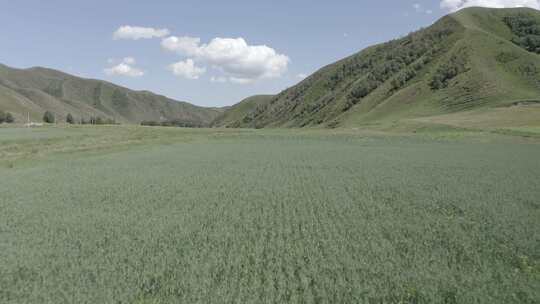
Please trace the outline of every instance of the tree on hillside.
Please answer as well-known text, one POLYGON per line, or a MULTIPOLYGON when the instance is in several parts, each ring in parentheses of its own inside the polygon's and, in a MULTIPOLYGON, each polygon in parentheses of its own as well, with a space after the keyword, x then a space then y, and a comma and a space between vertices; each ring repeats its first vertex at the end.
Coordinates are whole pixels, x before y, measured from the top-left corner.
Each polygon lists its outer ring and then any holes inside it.
POLYGON ((14 117, 10 112, 6 112, 5 115, 5 122, 8 123, 14 123, 15 121, 14 117))
POLYGON ((4 111, 0 111, 0 124, 5 122, 6 120, 6 113, 4 111))
POLYGON ((55 117, 53 113, 49 111, 47 111, 44 113, 43 120, 45 123, 55 123, 55 117))
POLYGON ((66 123, 70 124, 74 124, 75 122, 75 120, 71 113, 68 113, 67 117, 66 115, 66 123))

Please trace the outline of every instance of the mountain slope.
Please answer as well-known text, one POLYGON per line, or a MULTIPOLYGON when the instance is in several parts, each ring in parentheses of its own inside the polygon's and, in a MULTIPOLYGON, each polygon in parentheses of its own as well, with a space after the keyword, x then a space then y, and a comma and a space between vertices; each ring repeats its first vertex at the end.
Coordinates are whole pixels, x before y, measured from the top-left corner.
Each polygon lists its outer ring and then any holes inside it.
POLYGON ((357 126, 401 119, 431 116, 508 105, 520 100, 537 100, 540 96, 540 12, 532 9, 500 9, 470 8, 442 18, 433 25, 402 38, 368 48, 354 55, 323 68, 297 85, 280 93, 273 99, 259 106, 232 124, 244 127, 299 127, 320 125, 327 126, 357 126))
POLYGON ((144 121, 177 120, 196 125, 207 125, 220 114, 220 110, 195 106, 191 104, 177 101, 145 91, 135 91, 103 81, 76 77, 56 70, 41 68, 15 69, 0 64, 0 110, 8 111, 14 113, 18 121, 25 121, 28 112, 33 120, 41 120, 44 111, 52 111, 62 120, 69 112, 77 119, 87 119, 93 117, 111 118, 123 123, 137 123, 144 121))
POLYGON ((249 97, 234 105, 228 108, 224 113, 220 115, 212 122, 212 126, 219 127, 237 127, 241 125, 241 121, 246 115, 250 114, 259 106, 267 103, 274 98, 274 95, 257 95, 249 97))

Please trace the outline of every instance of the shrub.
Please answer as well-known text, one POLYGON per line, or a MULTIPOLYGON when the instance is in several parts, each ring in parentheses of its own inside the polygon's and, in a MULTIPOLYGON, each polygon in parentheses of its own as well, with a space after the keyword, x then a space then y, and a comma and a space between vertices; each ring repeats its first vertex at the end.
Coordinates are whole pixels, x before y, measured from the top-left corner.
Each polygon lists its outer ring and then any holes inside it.
POLYGON ((460 53, 453 55, 449 61, 441 65, 436 71, 430 83, 430 87, 435 90, 438 90, 447 87, 450 80, 454 78, 460 74, 467 71, 465 55, 460 53))
POLYGON ((14 117, 10 112, 6 112, 5 117, 5 122, 8 123, 14 123, 15 121, 14 117))
POLYGON ((512 39, 513 43, 527 50, 528 51, 540 54, 540 22, 536 19, 530 16, 523 14, 516 14, 516 15, 505 17, 504 21, 511 30, 514 36, 512 39))
POLYGON ((70 124, 74 124, 75 122, 74 118, 71 113, 69 113, 66 118, 66 123, 70 124))
POLYGON ((405 68, 403 72, 399 73, 391 82, 391 85, 393 90, 397 90, 401 88, 409 81, 415 77, 416 77, 416 69, 414 68, 405 68))
POLYGON ((55 123, 55 116, 52 112, 48 111, 47 111, 44 113, 43 120, 45 123, 55 123))

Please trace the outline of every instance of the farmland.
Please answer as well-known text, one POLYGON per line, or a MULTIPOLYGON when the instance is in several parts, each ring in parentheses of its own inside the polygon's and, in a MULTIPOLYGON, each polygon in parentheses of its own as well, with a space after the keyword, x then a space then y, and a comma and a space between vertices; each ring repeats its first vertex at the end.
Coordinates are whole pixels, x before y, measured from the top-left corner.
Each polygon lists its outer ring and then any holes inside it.
POLYGON ((445 130, 413 134, 388 134, 350 130, 244 130, 119 127, 50 127, 39 129, 1 128, 0 136, 0 303, 539 303, 540 297, 540 141, 533 131, 529 137, 510 136, 495 132, 488 133, 445 130))

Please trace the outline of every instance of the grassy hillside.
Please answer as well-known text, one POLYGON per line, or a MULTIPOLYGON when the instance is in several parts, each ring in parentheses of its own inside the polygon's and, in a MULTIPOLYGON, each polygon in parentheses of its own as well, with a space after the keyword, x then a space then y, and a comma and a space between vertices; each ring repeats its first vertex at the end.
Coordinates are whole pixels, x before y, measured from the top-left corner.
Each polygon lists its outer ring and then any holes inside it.
POLYGON ((275 95, 257 95, 249 97, 234 105, 229 108, 222 114, 215 119, 212 123, 213 126, 220 127, 237 127, 241 125, 242 120, 245 116, 250 114, 260 105, 268 103, 275 95))
POLYGON ((253 110, 232 124, 247 127, 297 127, 321 125, 326 126, 355 126, 383 124, 397 120, 471 111, 513 104, 520 100, 539 100, 540 93, 540 12, 532 9, 500 9, 470 8, 442 18, 433 25, 402 38, 368 48, 359 53, 323 68, 297 85, 280 93, 276 97, 253 110))
POLYGON ((42 68, 34 68, 22 70, 0 65, 0 110, 8 111, 14 113, 18 121, 26 121, 26 116, 28 112, 33 120, 40 120, 46 110, 53 112, 62 120, 69 112, 77 119, 88 119, 92 116, 115 119, 120 122, 131 123, 138 123, 142 121, 178 120, 198 125, 208 125, 221 111, 214 109, 198 107, 185 102, 180 102, 145 91, 134 91, 104 81, 80 78, 54 70, 42 68))

